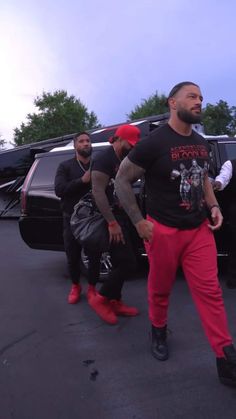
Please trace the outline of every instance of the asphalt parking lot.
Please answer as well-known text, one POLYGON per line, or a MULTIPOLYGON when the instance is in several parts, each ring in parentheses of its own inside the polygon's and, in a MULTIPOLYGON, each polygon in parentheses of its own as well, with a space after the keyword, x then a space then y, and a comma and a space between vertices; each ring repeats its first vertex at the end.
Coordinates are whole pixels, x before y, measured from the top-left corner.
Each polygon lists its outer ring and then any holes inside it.
MULTIPOLYGON (((79 304, 72 306, 67 304, 66 298, 70 285, 66 272, 64 254, 59 252, 36 251, 28 248, 21 240, 16 220, 0 220, 1 244, 0 309, 0 389, 0 419, 175 419, 180 418, 207 419, 236 418, 236 389, 225 387, 219 383, 216 372, 214 356, 203 333, 199 319, 182 275, 177 278, 171 300, 169 316, 169 330, 170 359, 165 362, 160 362, 151 357, 149 350, 149 326, 146 296, 146 273, 137 273, 137 278, 127 281, 124 292, 124 300, 137 306, 142 313, 136 318, 121 318, 117 326, 109 326, 99 320, 89 307, 84 294, 79 304)), ((231 331, 236 341, 236 290, 226 289, 222 275, 221 280, 231 331)), ((86 290, 86 280, 83 278, 83 289, 86 290)))

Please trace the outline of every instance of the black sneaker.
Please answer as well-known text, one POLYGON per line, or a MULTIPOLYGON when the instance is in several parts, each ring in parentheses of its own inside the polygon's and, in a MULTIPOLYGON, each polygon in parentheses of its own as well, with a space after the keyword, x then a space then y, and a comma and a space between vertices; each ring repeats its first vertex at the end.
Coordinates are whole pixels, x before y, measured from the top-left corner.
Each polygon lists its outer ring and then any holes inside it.
POLYGON ((222 384, 229 386, 236 387, 236 351, 233 345, 233 344, 230 345, 223 348, 223 349, 225 356, 225 358, 217 358, 216 360, 219 379, 222 384))
POLYGON ((167 326, 162 327, 158 327, 152 326, 151 335, 151 352, 154 357, 159 360, 163 361, 168 359, 169 355, 167 343, 166 341, 167 337, 167 326))

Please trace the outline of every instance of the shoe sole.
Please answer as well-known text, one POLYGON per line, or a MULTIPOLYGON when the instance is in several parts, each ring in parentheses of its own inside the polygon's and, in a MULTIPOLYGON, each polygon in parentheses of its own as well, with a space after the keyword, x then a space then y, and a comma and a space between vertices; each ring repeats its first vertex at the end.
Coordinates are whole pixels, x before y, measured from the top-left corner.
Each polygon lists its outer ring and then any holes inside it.
POLYGON ((157 356, 151 349, 151 353, 155 359, 158 359, 160 361, 165 361, 169 359, 169 354, 164 356, 157 356))
POLYGON ((140 314, 138 313, 135 314, 121 313, 114 311, 114 312, 117 316, 126 317, 134 317, 140 314))
POLYGON ((94 310, 99 318, 105 322, 107 324, 111 325, 115 325, 119 322, 117 321, 119 320, 109 321, 108 320, 104 318, 94 310))
POLYGON ((117 318, 113 320, 110 321, 103 317, 91 304, 90 302, 89 304, 91 308, 92 308, 99 318, 103 320, 106 323, 110 325, 116 325, 118 323, 118 319, 117 318))
POLYGON ((78 300, 74 301, 68 301, 68 304, 76 304, 80 301, 80 297, 78 300))

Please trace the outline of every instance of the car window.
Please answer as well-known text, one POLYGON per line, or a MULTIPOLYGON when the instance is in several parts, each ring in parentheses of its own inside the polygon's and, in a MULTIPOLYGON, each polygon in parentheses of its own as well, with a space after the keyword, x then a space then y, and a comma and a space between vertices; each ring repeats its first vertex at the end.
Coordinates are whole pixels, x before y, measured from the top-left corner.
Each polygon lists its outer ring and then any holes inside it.
POLYGON ((226 142, 225 147, 227 158, 228 159, 233 160, 231 159, 236 159, 236 143, 227 143, 226 142))
MULTIPOLYGON (((66 154, 61 152, 57 154, 48 153, 47 157, 44 153, 43 157, 39 158, 39 162, 33 174, 31 182, 31 187, 38 187, 42 185, 45 186, 50 186, 54 185, 54 181, 57 169, 60 163, 73 157, 74 155, 74 150, 71 150, 71 152, 66 154)), ((104 147, 101 146, 93 149, 92 158, 96 155, 104 150, 104 147)))
POLYGON ((44 157, 39 159, 39 162, 36 168, 31 181, 31 187, 37 187, 42 185, 45 186, 51 186, 54 184, 54 180, 57 168, 61 162, 72 157, 72 154, 70 157, 69 155, 65 156, 65 155, 60 153, 59 155, 55 155, 45 156, 44 157))
POLYGON ((6 178, 10 176, 18 176, 25 175, 29 169, 29 168, 33 162, 33 158, 30 153, 30 152, 27 148, 17 149, 12 149, 4 151, 0 153, 0 178, 6 178))

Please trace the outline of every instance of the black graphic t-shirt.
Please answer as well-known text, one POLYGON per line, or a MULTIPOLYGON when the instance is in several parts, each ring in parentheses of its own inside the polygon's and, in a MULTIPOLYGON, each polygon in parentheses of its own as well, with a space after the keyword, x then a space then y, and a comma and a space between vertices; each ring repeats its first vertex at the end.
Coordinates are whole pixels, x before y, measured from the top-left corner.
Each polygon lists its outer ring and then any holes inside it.
POLYGON ((108 198, 110 205, 114 206, 117 202, 117 198, 114 191, 114 180, 118 170, 119 169, 120 161, 117 156, 112 146, 109 146, 108 148, 95 156, 93 161, 92 164, 91 170, 94 171, 98 171, 104 173, 109 176, 110 180, 108 185, 106 189, 106 194, 108 198))
POLYGON ((140 141, 128 156, 131 162, 145 169, 146 205, 147 214, 161 223, 173 227, 184 229, 194 228, 200 225, 207 216, 203 190, 203 181, 204 177, 208 171, 210 159, 210 148, 205 139, 193 130, 190 136, 183 136, 174 131, 168 123, 152 132, 148 138, 140 141))

